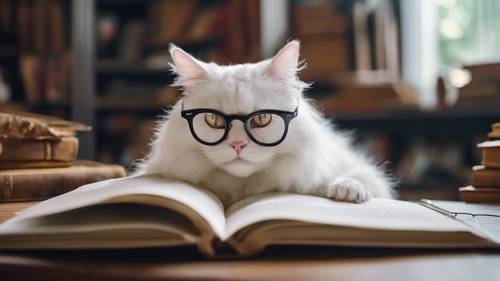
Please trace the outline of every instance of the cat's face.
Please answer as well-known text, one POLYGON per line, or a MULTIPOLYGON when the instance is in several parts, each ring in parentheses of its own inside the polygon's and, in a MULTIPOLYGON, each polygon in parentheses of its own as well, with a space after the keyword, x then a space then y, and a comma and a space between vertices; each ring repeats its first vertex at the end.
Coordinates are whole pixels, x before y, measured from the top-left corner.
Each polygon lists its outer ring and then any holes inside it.
MULTIPOLYGON (((178 84, 184 86, 184 109, 208 108, 217 110, 227 115, 235 114, 240 115, 247 115, 258 110, 269 109, 292 111, 296 109, 302 91, 303 83, 297 80, 295 73, 297 68, 299 42, 291 42, 282 49, 272 60, 268 60, 255 64, 248 64, 228 66, 220 66, 213 63, 208 64, 196 60, 180 49, 175 47, 170 50, 175 64, 175 70, 179 76, 178 84)), ((291 120, 286 138, 283 142, 275 146, 263 146, 252 141, 245 130, 244 125, 240 120, 232 120, 226 139, 217 145, 207 145, 197 142, 206 157, 216 166, 238 177, 246 177, 262 169, 269 169, 272 165, 274 159, 294 148, 299 136, 295 136, 294 124, 295 120, 291 120)), ((260 115, 249 121, 249 128, 263 139, 274 139, 283 132, 284 128, 283 120, 274 115, 260 115)), ((219 139, 222 134, 224 120, 210 113, 201 113, 193 122, 196 132, 209 142, 219 139)), ((190 137, 194 140, 189 132, 190 137)))

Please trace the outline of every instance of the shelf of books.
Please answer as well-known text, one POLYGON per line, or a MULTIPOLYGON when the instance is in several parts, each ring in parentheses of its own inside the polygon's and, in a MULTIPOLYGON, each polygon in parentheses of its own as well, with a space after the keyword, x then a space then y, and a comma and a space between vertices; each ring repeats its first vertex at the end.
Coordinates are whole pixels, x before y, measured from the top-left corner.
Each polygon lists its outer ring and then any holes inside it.
POLYGON ((96 1, 97 19, 97 54, 96 67, 97 89, 96 112, 99 123, 97 127, 97 156, 100 160, 120 163, 127 166, 135 159, 143 157, 147 150, 147 144, 150 140, 155 118, 164 113, 179 97, 178 90, 169 86, 174 78, 168 67, 169 58, 168 49, 170 43, 174 43, 199 58, 234 63, 255 60, 260 57, 259 22, 259 1, 239 1, 152 0, 148 1, 130 1, 123 5, 117 1, 96 1), (135 124, 130 128, 124 128, 122 124, 135 124))
MULTIPOLYGON (((491 123, 500 121, 498 98, 500 64, 469 65, 464 68, 471 73, 471 84, 458 89, 457 107, 439 106, 439 110, 423 111, 416 106, 416 99, 411 87, 401 80, 400 67, 399 23, 397 1, 386 1, 369 8, 363 1, 331 1, 301 0, 289 2, 289 38, 301 39, 301 56, 309 65, 298 75, 306 81, 315 83, 305 94, 317 101, 317 106, 343 130, 356 130, 357 144, 369 147, 378 161, 388 161, 387 166, 408 192, 419 192, 426 189, 441 190, 462 185, 466 179, 471 166, 480 160, 474 144, 485 139, 491 123)), ((225 63, 255 62, 262 58, 260 54, 260 1, 214 0, 205 1, 197 0, 94 0, 96 49, 94 75, 96 79, 94 108, 96 141, 96 160, 128 166, 132 161, 145 156, 155 120, 179 98, 179 90, 169 86, 175 78, 168 68, 168 46, 172 41, 200 59, 225 63)), ((75 61, 71 57, 71 1, 58 0, 42 1, 21 0, 2 0, 0 6, 0 25, 0 110, 26 110, 69 118, 71 111, 71 70, 75 61)), ((440 93, 437 100, 452 100, 440 93)))
POLYGON ((0 35, 2 39, 0 45, 0 108, 5 109, 25 109, 42 112, 68 117, 68 106, 70 86, 71 61, 70 48, 70 2, 61 0, 47 1, 18 1, 6 0, 0 2, 0 35))
MULTIPOLYGON (((200 58, 235 63, 255 60, 260 57, 259 12, 259 1, 212 0, 208 1, 186 0, 166 0, 126 1, 94 0, 96 51, 94 75, 96 79, 95 107, 97 159, 128 165, 121 159, 131 159, 138 155, 123 158, 122 154, 134 150, 129 147, 133 141, 126 135, 120 135, 120 130, 106 130, 115 127, 114 122, 127 118, 142 127, 172 105, 178 97, 178 92, 169 86, 175 77, 168 70, 168 46, 173 42, 200 58), (107 141, 116 138, 124 138, 123 146, 112 150, 115 152, 111 157, 106 148, 117 146, 107 141)), ((46 1, 22 1, 6 0, 0 2, 0 24, 0 110, 27 110, 69 118, 71 111, 71 69, 74 62, 71 58, 71 24, 72 2, 60 0, 46 1)), ((144 142, 149 141, 149 136, 144 136, 144 142)))

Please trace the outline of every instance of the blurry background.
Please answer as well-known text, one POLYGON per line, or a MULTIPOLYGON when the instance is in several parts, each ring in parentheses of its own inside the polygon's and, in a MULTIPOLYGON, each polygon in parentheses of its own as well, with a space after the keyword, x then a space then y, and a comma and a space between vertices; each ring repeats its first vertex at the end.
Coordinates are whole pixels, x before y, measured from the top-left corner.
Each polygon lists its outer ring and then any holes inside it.
POLYGON ((0 109, 22 109, 81 121, 93 125, 94 131, 81 137, 81 158, 126 165, 146 154, 155 118, 178 99, 178 91, 168 86, 175 78, 168 71, 168 43, 173 42, 201 59, 225 63, 255 62, 271 56, 288 40, 296 38, 302 41, 302 57, 309 65, 300 75, 305 81, 314 81, 313 88, 305 94, 317 100, 318 107, 342 129, 355 130, 357 143, 369 147, 379 162, 389 161, 386 165, 400 181, 398 191, 402 199, 437 198, 456 199, 458 187, 466 184, 471 166, 480 162, 475 143, 484 139, 491 123, 500 120, 500 62, 500 0, 352 0, 253 0, 249 1, 141 0, 0 0, 0 109))

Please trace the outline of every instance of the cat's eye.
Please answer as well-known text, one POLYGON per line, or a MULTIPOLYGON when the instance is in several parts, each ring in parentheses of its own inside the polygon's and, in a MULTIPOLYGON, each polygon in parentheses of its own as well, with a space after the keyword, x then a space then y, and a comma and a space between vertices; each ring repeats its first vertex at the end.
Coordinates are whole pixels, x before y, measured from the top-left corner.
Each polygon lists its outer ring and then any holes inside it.
POLYGON ((206 113, 205 116, 205 120, 206 124, 213 128, 218 129, 224 129, 225 127, 225 121, 223 117, 217 114, 213 113, 206 113))
POLYGON ((261 128, 266 126, 270 124, 272 120, 272 114, 268 113, 261 113, 251 118, 250 125, 253 128, 261 128))

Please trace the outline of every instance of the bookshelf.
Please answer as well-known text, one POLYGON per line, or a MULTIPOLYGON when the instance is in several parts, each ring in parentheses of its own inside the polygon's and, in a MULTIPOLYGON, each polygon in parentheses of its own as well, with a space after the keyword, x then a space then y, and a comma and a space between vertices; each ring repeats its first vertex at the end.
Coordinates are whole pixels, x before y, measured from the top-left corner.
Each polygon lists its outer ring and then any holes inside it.
MULTIPOLYGON (((0 105, 0 109, 11 108, 27 110, 69 118, 92 125, 95 132, 82 135, 81 158, 128 165, 134 159, 142 157, 146 152, 155 118, 169 108, 178 96, 176 90, 168 87, 174 78, 167 68, 169 42, 174 42, 199 58, 225 63, 254 62, 262 58, 261 54, 271 55, 281 43, 289 38, 302 39, 303 55, 308 61, 310 69, 300 75, 304 80, 317 82, 308 95, 321 103, 324 97, 353 95, 350 100, 363 99, 365 88, 359 90, 359 84, 372 89, 373 98, 368 112, 352 110, 325 112, 341 129, 356 130, 359 141, 374 145, 380 159, 390 159, 395 170, 406 158, 420 142, 437 144, 437 149, 444 149, 449 143, 461 157, 464 165, 476 164, 474 143, 483 138, 492 123, 500 120, 500 111, 496 109, 452 109, 437 111, 423 111, 413 107, 401 107, 386 111, 383 106, 386 100, 395 100, 393 83, 399 82, 399 50, 395 50, 396 63, 388 58, 387 50, 377 50, 368 45, 377 45, 375 37, 365 41, 352 24, 362 22, 358 15, 363 13, 362 9, 354 14, 353 1, 338 1, 333 9, 325 8, 325 0, 319 7, 306 7, 310 3, 318 3, 322 1, 273 1, 273 5, 286 4, 288 13, 282 23, 289 28, 283 38, 267 38, 275 43, 263 42, 271 29, 262 25, 261 13, 264 4, 259 1, 215 0, 204 1, 186 0, 105 0, 73 1, 53 0, 61 5, 64 23, 64 52, 71 54, 71 82, 64 86, 59 99, 30 99, 19 66, 20 59, 27 55, 54 58, 62 52, 33 50, 20 47, 22 39, 16 35, 4 37, 7 43, 0 42, 0 67, 11 70, 8 77, 13 95, 12 101, 0 105), (169 20, 179 23, 185 22, 183 31, 169 29, 169 20), (168 13, 180 10, 182 4, 184 13, 168 13), (211 18, 215 24, 206 24, 211 18)), ((411 193, 442 189, 450 194, 450 186, 456 189, 457 182, 405 182, 405 188, 411 193)), ((36 2, 7 0, 0 3, 14 3, 8 8, 14 11, 14 6, 36 2)), ((370 17, 380 17, 387 13, 387 6, 370 17)), ((462 173, 455 178, 464 178, 462 173)), ((277 16, 268 12, 269 17, 277 16)))
POLYGON ((169 87, 175 77, 168 70, 168 46, 172 42, 202 59, 228 63, 235 63, 260 60, 259 19, 259 9, 260 1, 212 0, 207 1, 187 0, 165 0, 127 1, 127 8, 120 1, 104 0, 95 0, 96 52, 95 75, 96 80, 95 115, 99 122, 96 126, 97 146, 96 158, 101 161, 118 163, 127 166, 132 160, 143 157, 147 150, 145 146, 149 141, 154 120, 174 103, 179 96, 176 89, 169 87), (129 124, 129 128, 124 128, 124 122, 129 124))
POLYGON ((123 162, 120 155, 126 148, 115 148, 113 141, 132 137, 130 131, 144 123, 148 123, 159 115, 175 101, 178 93, 167 87, 174 78, 167 68, 168 56, 168 43, 173 42, 201 58, 227 62, 255 61, 260 58, 259 1, 215 0, 204 1, 192 0, 148 0, 144 1, 130 0, 121 1, 111 0, 68 1, 60 0, 21 1, 5 0, 0 3, 1 9, 11 13, 1 13, 3 23, 7 21, 11 30, 5 34, 4 25, 0 26, 0 36, 7 40, 0 42, 0 67, 8 70, 8 84, 14 94, 9 102, 0 104, 0 109, 11 109, 26 110, 68 118, 89 124, 94 128, 94 132, 81 135, 80 159, 93 159, 127 165, 132 156, 123 162), (69 57, 66 70, 57 69, 57 75, 65 75, 66 84, 60 89, 55 97, 47 97, 46 92, 51 92, 52 88, 39 92, 40 84, 45 78, 36 76, 39 68, 63 55, 69 57), (35 72, 32 85, 28 84, 22 70, 26 57, 30 58, 29 65, 35 72), (112 123, 125 119, 130 121, 130 130, 116 130, 121 125, 112 123), (115 155, 101 156, 101 151, 113 150, 115 155), (48 31, 40 28, 42 22, 47 23, 48 31), (33 43, 27 33, 21 31, 32 31, 33 43), (19 20, 15 19, 16 14, 22 16, 19 20), (27 21, 31 17, 34 23, 27 21))

